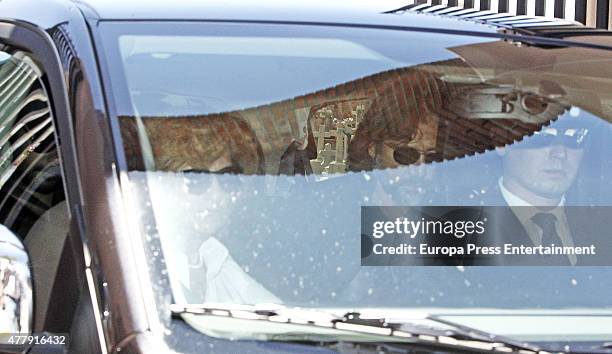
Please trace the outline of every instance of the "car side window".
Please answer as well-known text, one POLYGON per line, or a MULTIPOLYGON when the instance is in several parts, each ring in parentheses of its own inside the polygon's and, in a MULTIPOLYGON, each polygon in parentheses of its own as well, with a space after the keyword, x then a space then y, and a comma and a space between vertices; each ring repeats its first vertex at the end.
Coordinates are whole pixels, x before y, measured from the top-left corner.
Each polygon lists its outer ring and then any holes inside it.
POLYGON ((42 81, 43 74, 33 58, 23 51, 4 52, 0 53, 0 222, 18 235, 25 239, 28 233, 43 214, 65 199, 63 188, 58 151, 56 145, 49 99, 42 81))
POLYGON ((53 118, 49 96, 44 86, 45 75, 35 58, 26 52, 5 47, 0 44, 0 223, 9 229, 22 240, 30 256, 34 286, 35 310, 35 323, 43 323, 51 291, 68 231, 68 216, 58 150, 54 132, 53 118))

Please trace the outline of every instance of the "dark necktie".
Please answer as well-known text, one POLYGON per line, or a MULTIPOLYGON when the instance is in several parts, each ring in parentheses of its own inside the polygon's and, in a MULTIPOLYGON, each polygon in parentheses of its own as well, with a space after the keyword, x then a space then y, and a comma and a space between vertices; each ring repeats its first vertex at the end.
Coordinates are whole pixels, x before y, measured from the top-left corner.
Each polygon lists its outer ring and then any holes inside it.
POLYGON ((560 240, 555 226, 557 219, 553 214, 547 213, 538 213, 531 218, 533 222, 541 228, 542 234, 541 245, 545 246, 549 246, 554 243, 558 243, 560 240))

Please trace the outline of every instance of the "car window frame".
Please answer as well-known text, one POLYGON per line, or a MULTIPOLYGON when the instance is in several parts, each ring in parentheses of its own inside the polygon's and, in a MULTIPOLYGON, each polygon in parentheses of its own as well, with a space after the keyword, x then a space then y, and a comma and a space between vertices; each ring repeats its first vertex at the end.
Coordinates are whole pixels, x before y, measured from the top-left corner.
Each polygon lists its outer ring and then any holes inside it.
MULTIPOLYGON (((77 260, 74 265, 77 275, 83 274, 85 268, 83 247, 85 238, 82 213, 82 195, 80 191, 78 167, 77 166, 72 126, 72 116, 68 101, 68 91, 65 84, 61 62, 52 39, 45 31, 29 23, 7 19, 0 19, 0 43, 9 47, 23 51, 35 59, 44 76, 40 79, 47 97, 52 119, 53 133, 60 166, 65 199, 67 204, 68 232, 65 247, 69 244, 77 260)), ((83 277, 78 276, 79 284, 75 285, 81 288, 83 277)))

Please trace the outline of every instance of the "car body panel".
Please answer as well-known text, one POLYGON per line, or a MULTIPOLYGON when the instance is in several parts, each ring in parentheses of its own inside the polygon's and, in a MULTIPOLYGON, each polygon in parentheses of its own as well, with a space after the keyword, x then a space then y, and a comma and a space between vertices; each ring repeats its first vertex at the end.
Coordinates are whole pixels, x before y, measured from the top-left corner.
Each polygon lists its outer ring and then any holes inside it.
POLYGON ((385 12, 394 10, 406 5, 406 2, 394 0, 378 2, 362 1, 352 2, 351 11, 347 12, 346 2, 338 1, 319 1, 299 3, 287 3, 268 1, 249 3, 234 0, 227 2, 201 1, 193 0, 181 2, 181 6, 168 6, 163 2, 149 2, 140 0, 127 2, 113 1, 95 1, 83 2, 80 6, 86 6, 101 20, 178 20, 261 21, 308 22, 343 24, 360 24, 409 27, 442 30, 455 30, 491 33, 495 32, 495 27, 474 23, 457 26, 456 20, 434 16, 421 16, 413 14, 407 14, 398 16, 382 14, 385 12))
MULTIPOLYGON (((0 21, 31 29, 47 40, 47 45, 54 45, 57 57, 45 56, 49 63, 43 67, 50 75, 53 95, 58 93, 56 99, 66 101, 55 105, 58 133, 63 136, 62 153, 65 164, 70 164, 75 171, 71 174, 65 172, 65 177, 71 183, 67 186, 68 194, 74 194, 71 198, 73 221, 72 230, 81 234, 81 239, 72 241, 80 244, 81 258, 92 271, 88 286, 96 299, 93 303, 96 313, 108 315, 98 320, 104 323, 106 340, 109 348, 132 333, 146 331, 149 326, 142 299, 141 289, 138 285, 138 266, 133 263, 132 247, 125 231, 125 214, 121 211, 122 202, 115 160, 115 152, 111 137, 103 94, 93 47, 86 22, 79 8, 69 1, 37 1, 38 11, 31 11, 32 3, 16 1, 2 1, 0 5, 0 21), (62 80, 52 80, 50 65, 55 65, 62 80), (65 114, 61 108, 69 109, 65 114), (109 272, 101 271, 112 268, 109 272)), ((42 55, 40 48, 27 48, 35 54, 42 55)), ((85 273, 80 276, 85 280, 85 273)))

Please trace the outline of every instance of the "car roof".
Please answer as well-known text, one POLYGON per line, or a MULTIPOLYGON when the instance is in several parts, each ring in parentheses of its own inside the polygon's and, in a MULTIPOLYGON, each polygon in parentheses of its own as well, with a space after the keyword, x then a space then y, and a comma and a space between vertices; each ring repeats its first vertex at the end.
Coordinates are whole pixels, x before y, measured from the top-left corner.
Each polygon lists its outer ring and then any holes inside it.
POLYGON ((313 12, 318 14, 343 12, 362 13, 377 13, 394 10, 408 4, 409 0, 384 0, 380 1, 364 0, 350 0, 352 1, 328 0, 289 1, 267 0, 258 1, 232 0, 217 1, 209 0, 181 0, 177 3, 167 1, 151 0, 72 0, 77 3, 88 6, 95 11, 103 18, 129 17, 134 18, 186 18, 196 16, 200 17, 213 15, 222 16, 233 16, 240 13, 242 17, 249 16, 257 16, 263 14, 275 14, 284 13, 288 15, 313 12))
MULTIPOLYGON (((594 30, 577 23, 560 23, 558 19, 545 19, 547 23, 541 27, 543 17, 518 16, 505 14, 508 24, 502 24, 499 19, 483 20, 492 12, 439 5, 414 4, 414 0, 308 0, 294 1, 262 0, 257 2, 242 0, 179 0, 175 2, 164 0, 0 0, 0 17, 28 22, 44 28, 50 28, 76 14, 75 7, 80 8, 81 12, 93 26, 95 32, 95 23, 100 21, 173 21, 259 22, 264 23, 372 27, 470 35, 481 35, 498 38, 501 32, 515 34, 562 38, 575 35, 578 31, 582 39, 574 38, 571 42, 582 42, 587 31, 594 30), (32 11, 32 6, 37 6, 41 11, 32 11)), ((602 44, 601 33, 594 33, 598 35, 595 41, 609 49, 608 38, 602 44)))
POLYGON ((410 0, 314 0, 292 1, 265 0, 259 1, 231 0, 218 1, 206 0, 181 0, 175 2, 152 0, 72 0, 90 16, 102 20, 206 20, 248 21, 293 22, 378 25, 456 31, 495 33, 496 28, 492 26, 467 22, 459 22, 455 19, 414 13, 391 14, 387 13, 409 4, 410 0))

